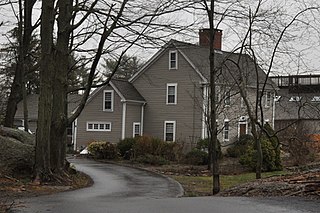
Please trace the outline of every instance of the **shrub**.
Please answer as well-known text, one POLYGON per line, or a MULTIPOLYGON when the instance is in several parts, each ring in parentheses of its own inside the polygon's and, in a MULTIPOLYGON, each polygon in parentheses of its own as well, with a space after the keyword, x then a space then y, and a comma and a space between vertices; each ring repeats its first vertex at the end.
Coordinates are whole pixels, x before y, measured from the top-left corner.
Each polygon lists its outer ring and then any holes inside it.
POLYGON ((133 150, 132 151, 133 147, 133 146, 136 142, 136 138, 126 138, 124 139, 119 141, 119 144, 118 142, 117 147, 121 156, 125 159, 127 159, 127 160, 131 158, 132 156, 131 157, 133 150))
POLYGON ((281 154, 280 145, 278 138, 275 134, 275 133, 271 126, 267 123, 264 125, 264 129, 268 132, 269 136, 273 136, 269 138, 269 139, 275 151, 275 162, 274 162, 276 170, 282 170, 281 154))
POLYGON ((181 159, 183 147, 183 145, 176 142, 166 142, 162 141, 161 144, 161 148, 160 146, 159 153, 157 153, 165 159, 169 161, 180 161, 181 159))
MULTIPOLYGON (((197 143, 196 149, 203 151, 208 152, 209 140, 210 139, 206 138, 204 139, 200 139, 197 143)), ((222 153, 220 141, 218 139, 218 155, 219 159, 222 159, 223 156, 222 153)))
POLYGON ((206 165, 208 162, 208 153, 197 149, 193 149, 193 150, 187 153, 185 157, 185 160, 187 164, 196 165, 206 165))
POLYGON ((235 142, 233 146, 228 148, 227 151, 227 156, 237 158, 241 156, 246 154, 247 150, 249 145, 253 145, 254 143, 254 141, 253 136, 247 134, 245 135, 241 135, 237 141, 235 142))
POLYGON ((149 136, 143 136, 136 138, 136 141, 133 147, 134 157, 142 156, 148 154, 152 155, 156 155, 158 151, 159 145, 161 142, 159 139, 153 138, 149 136))
MULTIPOLYGON (((154 158, 163 159, 166 161, 173 161, 180 160, 182 151, 182 145, 175 142, 165 142, 157 138, 155 138, 148 136, 142 136, 140 137, 135 138, 135 142, 132 147, 134 159, 136 160, 139 159, 144 158, 148 159, 150 156, 154 156, 154 158)), ((149 160, 145 160, 146 162, 149 160)))
MULTIPOLYGON (((263 157, 262 168, 263 171, 273 171, 278 170, 278 169, 275 164, 276 160, 276 153, 274 148, 270 140, 262 136, 261 141, 261 145, 263 157)), ((250 144, 247 149, 246 153, 240 157, 240 163, 249 167, 254 171, 255 171, 257 160, 257 152, 255 148, 254 144, 250 144)))
POLYGON ((196 148, 199 150, 205 151, 208 150, 209 139, 207 138, 203 139, 200 139, 197 143, 196 148))
POLYGON ((136 158, 136 161, 140 163, 154 165, 162 165, 169 164, 169 161, 164 158, 160 156, 151 155, 149 154, 145 154, 147 155, 142 155, 136 158))
POLYGON ((89 144, 88 149, 91 155, 98 159, 113 159, 117 158, 117 154, 118 154, 116 145, 113 144, 109 142, 93 142, 89 144))

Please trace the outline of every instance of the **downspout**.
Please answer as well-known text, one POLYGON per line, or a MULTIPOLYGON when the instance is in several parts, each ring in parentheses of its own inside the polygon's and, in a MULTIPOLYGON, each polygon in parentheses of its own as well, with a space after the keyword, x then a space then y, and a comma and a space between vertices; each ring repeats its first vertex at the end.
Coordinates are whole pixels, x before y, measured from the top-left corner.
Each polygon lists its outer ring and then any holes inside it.
POLYGON ((77 150, 77 119, 75 119, 75 120, 72 124, 73 128, 72 126, 73 135, 72 133, 72 138, 74 146, 74 150, 77 150))
POLYGON ((272 121, 273 129, 275 129, 275 111, 276 103, 275 94, 273 94, 273 102, 272 117, 272 121))
POLYGON ((144 130, 143 132, 144 124, 144 108, 146 104, 147 103, 143 103, 143 105, 141 107, 141 114, 140 129, 140 134, 142 137, 144 130))
POLYGON ((207 134, 207 115, 206 117, 208 110, 208 89, 207 85, 204 85, 203 90, 203 98, 202 115, 202 133, 201 138, 204 139, 206 138, 207 134))
POLYGON ((125 135, 126 123, 126 102, 123 102, 122 115, 122 133, 121 138, 122 140, 125 139, 125 135))

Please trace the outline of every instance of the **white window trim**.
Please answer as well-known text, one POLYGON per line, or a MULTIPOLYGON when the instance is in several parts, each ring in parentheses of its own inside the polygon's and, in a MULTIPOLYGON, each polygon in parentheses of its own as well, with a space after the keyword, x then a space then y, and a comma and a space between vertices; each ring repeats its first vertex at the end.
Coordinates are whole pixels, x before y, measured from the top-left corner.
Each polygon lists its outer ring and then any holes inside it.
POLYGON ((176 121, 165 121, 164 124, 164 141, 166 141, 166 124, 169 123, 173 123, 173 141, 171 142, 174 142, 176 138, 176 121))
POLYGON ((223 125, 224 125, 223 128, 223 141, 229 141, 230 139, 230 120, 229 119, 225 119, 223 125), (228 137, 226 140, 225 135, 225 123, 228 122, 228 137))
POLYGON ((320 96, 313 96, 313 99, 312 97, 311 102, 320 102, 320 96))
POLYGON ((274 96, 274 100, 275 102, 279 102, 282 96, 274 96))
POLYGON ((291 102, 297 102, 301 101, 302 97, 300 96, 293 96, 288 100, 291 102))
POLYGON ((139 131, 138 135, 141 136, 141 123, 139 122, 133 122, 133 136, 134 138, 136 134, 135 130, 135 126, 138 125, 139 125, 139 131))
POLYGON ((272 103, 272 93, 270 91, 266 91, 265 94, 265 108, 267 108, 271 107, 272 103), (268 93, 270 95, 269 100, 268 102, 268 93))
POLYGON ((243 108, 245 107, 245 104, 244 99, 241 95, 240 98, 240 107, 243 108))
MULTIPOLYGON (((246 126, 245 134, 248 134, 248 123, 247 118, 248 120, 247 116, 240 116, 238 124, 238 139, 240 136, 240 126, 241 124, 245 124, 246 126)), ((229 130, 230 128, 230 122, 229 124, 229 130)))
POLYGON ((169 70, 174 70, 178 69, 178 54, 177 50, 172 50, 170 51, 169 52, 169 70), (175 57, 176 55, 175 59, 176 63, 175 64, 176 66, 175 67, 171 67, 171 53, 175 53, 175 57))
POLYGON ((228 90, 224 92, 224 105, 227 107, 231 106, 231 92, 228 88, 228 90), (229 102, 230 103, 227 103, 227 99, 229 102))
POLYGON ((113 112, 114 108, 114 90, 104 90, 103 93, 103 111, 108 112, 113 112), (106 109, 105 106, 105 100, 106 102, 105 97, 105 93, 111 93, 111 109, 106 109))
POLYGON ((104 122, 98 121, 100 122, 96 121, 88 121, 86 124, 86 131, 90 131, 97 132, 95 131, 102 132, 110 132, 112 128, 111 123, 112 122, 104 122), (93 124, 91 125, 98 124, 99 126, 99 128, 100 128, 100 124, 104 124, 104 125, 108 124, 110 127, 109 129, 93 129, 89 129, 89 124, 93 124))
POLYGON ((167 83, 166 90, 166 104, 169 105, 176 105, 177 103, 177 83, 167 83), (175 95, 174 99, 174 103, 168 103, 168 101, 169 89, 168 91, 169 86, 174 86, 175 88, 175 92, 174 97, 175 95))

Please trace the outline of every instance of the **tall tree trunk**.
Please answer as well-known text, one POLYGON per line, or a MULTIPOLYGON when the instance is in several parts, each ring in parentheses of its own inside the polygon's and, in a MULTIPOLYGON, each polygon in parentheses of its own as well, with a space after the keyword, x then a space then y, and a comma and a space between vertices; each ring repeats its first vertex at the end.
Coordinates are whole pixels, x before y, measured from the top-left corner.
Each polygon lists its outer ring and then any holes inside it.
POLYGON ((59 15, 57 20, 58 24, 58 33, 56 49, 55 54, 55 73, 53 82, 54 84, 53 90, 54 94, 53 101, 53 108, 52 115, 50 144, 51 148, 51 166, 54 171, 58 171, 63 169, 66 150, 66 139, 67 117, 67 74, 70 68, 69 63, 69 44, 71 28, 70 23, 72 16, 72 0, 59 0, 57 4, 59 8, 59 15))
MULTIPOLYGON (((32 13, 33 7, 36 1, 37 0, 29 0, 24 1, 24 11, 22 8, 22 1, 20 0, 19 3, 19 13, 20 19, 18 25, 19 32, 18 33, 18 40, 19 46, 18 55, 18 59, 15 71, 14 79, 11 88, 9 99, 7 103, 5 119, 4 126, 9 127, 13 127, 14 122, 14 118, 17 108, 17 104, 21 101, 23 97, 23 93, 25 85, 25 68, 28 68, 28 53, 32 34, 33 30, 32 23, 32 13), (22 16, 22 9, 24 12, 24 16, 22 16)), ((25 123, 28 129, 27 115, 25 119, 25 123)))
POLYGON ((261 137, 256 139, 255 138, 256 144, 257 157, 256 172, 256 179, 261 179, 262 168, 263 160, 263 156, 261 144, 261 137))
MULTIPOLYGON (((29 130, 28 114, 27 99, 26 77, 30 70, 30 61, 29 52, 32 34, 33 30, 32 21, 32 13, 33 7, 36 1, 37 0, 25 0, 24 3, 24 16, 23 20, 21 19, 20 22, 24 24, 23 31, 23 36, 21 37, 22 41, 21 45, 22 61, 22 80, 21 84, 22 88, 23 105, 24 113, 24 130, 27 131, 29 130)), ((22 18, 22 9, 20 9, 20 18, 21 16, 22 18)))
POLYGON ((219 159, 218 153, 219 153, 218 147, 217 130, 216 117, 217 119, 216 100, 216 70, 215 65, 214 40, 215 33, 214 24, 214 0, 211 0, 210 10, 208 12, 210 31, 210 54, 209 58, 210 64, 210 92, 211 90, 210 98, 211 104, 210 122, 211 126, 210 137, 212 145, 212 165, 213 187, 213 192, 212 190, 213 195, 217 194, 220 190, 219 159))
POLYGON ((251 114, 249 114, 249 117, 252 125, 252 129, 251 132, 255 142, 255 145, 257 153, 256 172, 256 179, 261 179, 262 166, 263 160, 263 155, 261 145, 261 136, 259 136, 256 125, 255 120, 251 114))
POLYGON ((14 118, 17 108, 17 106, 18 102, 22 100, 21 81, 22 78, 21 73, 22 75, 20 68, 19 70, 20 65, 17 64, 15 69, 15 73, 12 85, 11 86, 10 93, 6 108, 6 113, 4 122, 4 126, 12 128, 14 123, 14 118))
POLYGON ((54 0, 42 0, 41 27, 41 45, 42 51, 41 51, 40 78, 40 90, 38 110, 38 118, 36 140, 36 158, 35 169, 36 175, 40 177, 43 180, 49 178, 51 174, 50 157, 50 138, 51 122, 52 100, 53 93, 52 92, 52 75, 54 71, 53 58, 53 38, 54 16, 55 11, 54 6, 54 0))

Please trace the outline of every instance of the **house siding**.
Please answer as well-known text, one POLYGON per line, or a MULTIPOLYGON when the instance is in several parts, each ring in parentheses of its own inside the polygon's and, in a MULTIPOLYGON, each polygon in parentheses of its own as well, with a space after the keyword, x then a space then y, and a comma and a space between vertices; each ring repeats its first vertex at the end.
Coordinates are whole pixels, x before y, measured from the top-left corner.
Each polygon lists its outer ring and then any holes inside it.
POLYGON ((147 103, 145 107, 144 126, 144 134, 153 136, 164 140, 164 121, 176 121, 176 141, 187 143, 195 142, 201 138, 202 122, 202 92, 200 82, 201 80, 199 76, 192 68, 182 55, 178 53, 178 69, 174 70, 169 70, 169 51, 175 49, 168 49, 159 59, 149 67, 147 71, 143 73, 140 77, 133 82, 133 84, 145 99, 147 103), (177 83, 177 104, 166 105, 167 83, 177 83))
POLYGON ((136 122, 140 122, 141 124, 141 110, 142 104, 138 104, 127 102, 126 118, 126 122, 125 137, 128 138, 133 137, 133 123, 136 122))
POLYGON ((113 88, 109 86, 106 86, 100 90, 87 104, 78 118, 77 129, 77 148, 87 146, 89 142, 96 141, 106 141, 114 143, 117 143, 121 138, 122 114, 122 109, 123 105, 120 96, 114 90, 114 101, 113 112, 103 111, 103 90, 113 90, 113 88), (111 122, 111 131, 87 131, 86 126, 88 122, 111 122))
MULTIPOLYGON (((247 130, 245 131, 249 134, 251 133, 251 129, 246 105, 241 106, 241 96, 237 90, 231 90, 231 98, 230 105, 226 106, 222 103, 220 104, 217 117, 218 123, 218 133, 219 131, 218 138, 222 145, 226 145, 234 143, 238 139, 240 131, 240 122, 247 125, 247 130), (223 126, 225 120, 229 120, 229 140, 225 141, 223 137, 223 126)), ((274 102, 272 101, 270 107, 265 107, 265 96, 263 96, 262 104, 264 121, 268 121, 268 123, 273 127, 273 116, 274 118, 273 112, 274 102)), ((252 88, 248 88, 247 93, 247 99, 252 107, 252 110, 255 110, 256 96, 256 90, 252 88)), ((259 113, 258 118, 260 121, 261 116, 259 113)))

